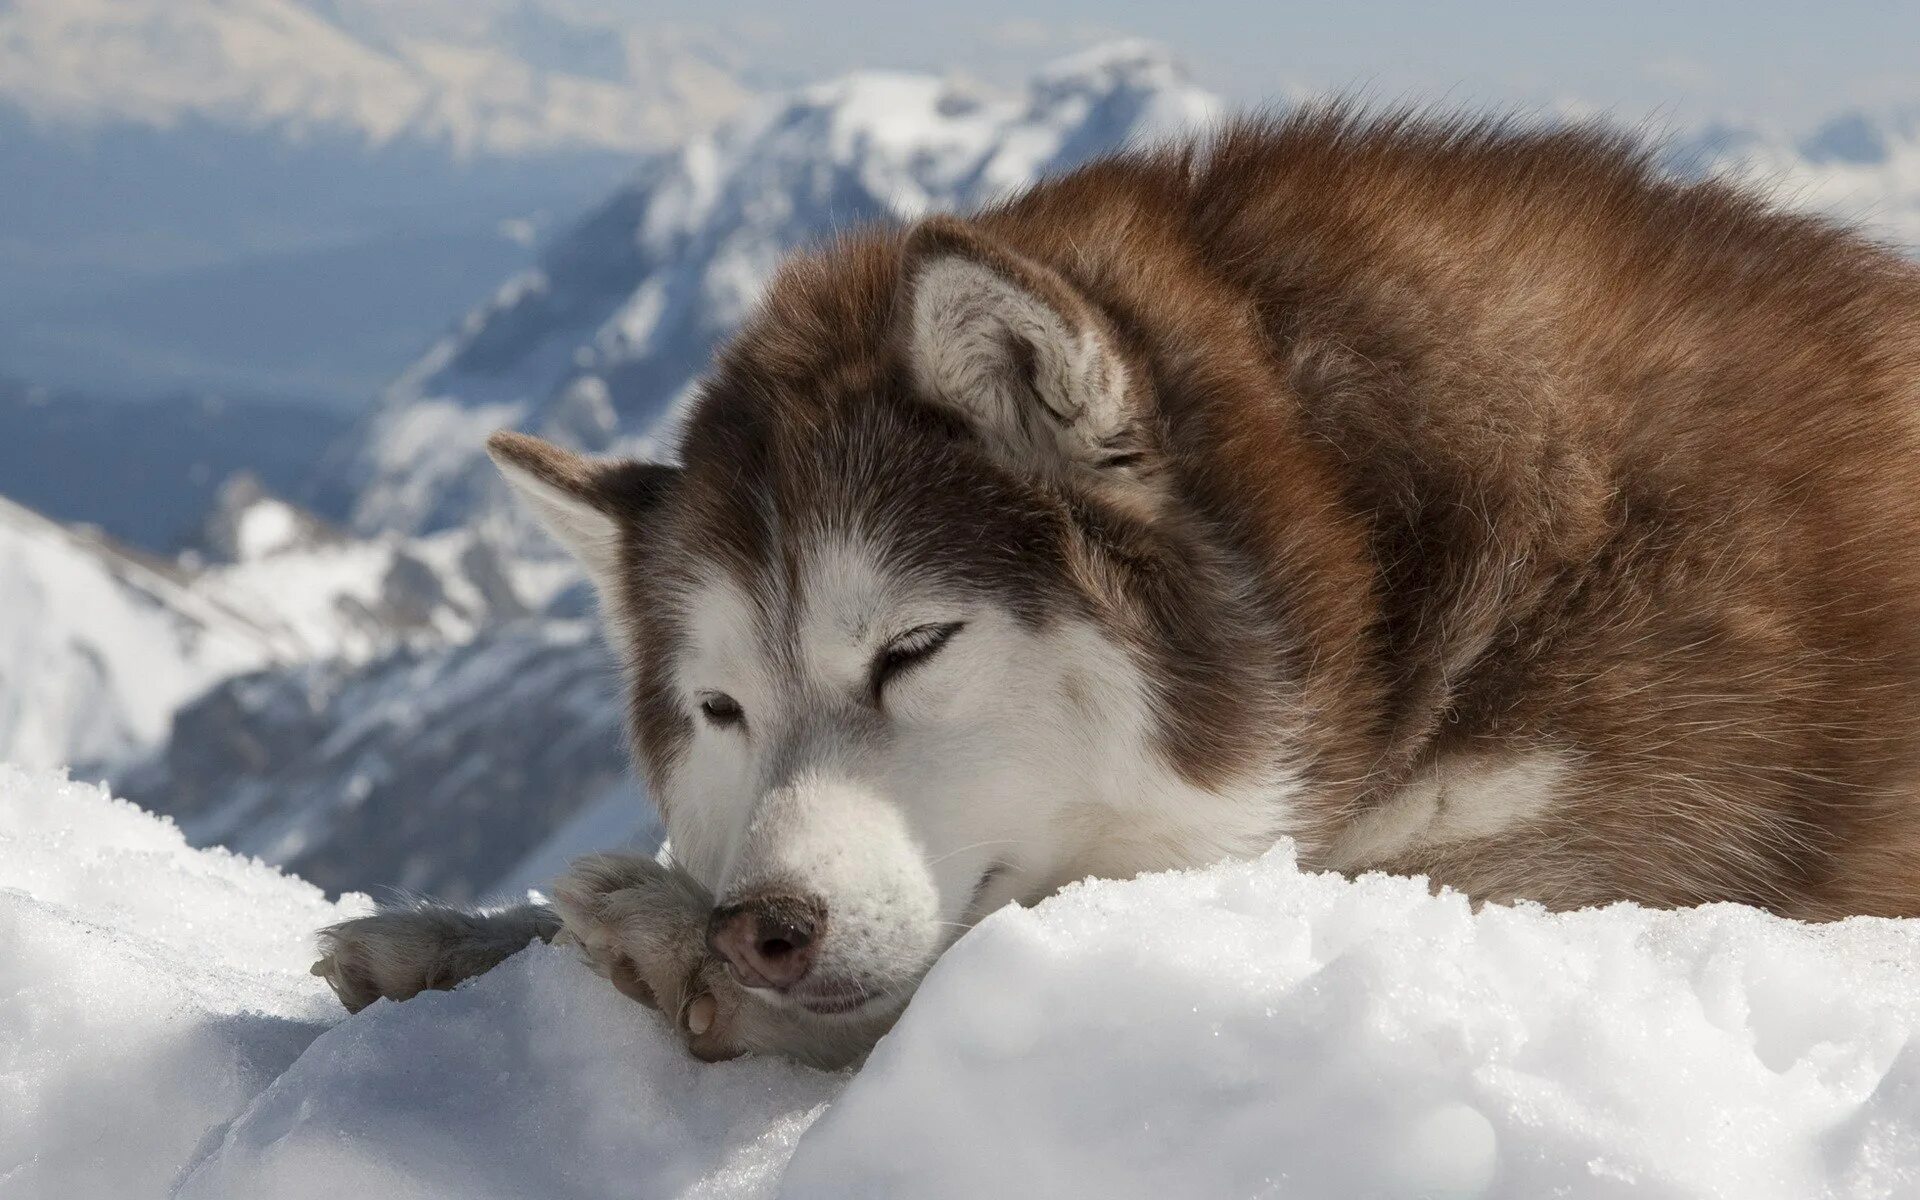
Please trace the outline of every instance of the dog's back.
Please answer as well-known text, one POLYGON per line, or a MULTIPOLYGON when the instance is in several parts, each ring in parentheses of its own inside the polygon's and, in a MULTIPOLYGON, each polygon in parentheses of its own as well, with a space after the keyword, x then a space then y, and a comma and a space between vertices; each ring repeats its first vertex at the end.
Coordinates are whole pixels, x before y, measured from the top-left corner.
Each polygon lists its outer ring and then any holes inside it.
MULTIPOLYGON (((1257 335, 1295 406, 1289 422, 1265 421, 1274 458, 1312 453, 1362 535, 1375 586, 1350 598, 1364 627, 1353 672, 1380 687, 1392 723, 1354 764, 1394 782, 1360 803, 1388 806, 1328 832, 1325 852, 1347 864, 1423 869, 1478 894, 1572 904, 1628 898, 1670 904, 1732 898, 1807 916, 1920 912, 1920 449, 1914 442, 1920 397, 1920 286, 1910 265, 1851 236, 1716 184, 1674 185, 1616 143, 1582 134, 1504 136, 1480 130, 1352 126, 1324 118, 1232 136, 1193 181, 1190 219, 1205 260, 1252 308, 1257 335), (1495 836, 1429 839, 1409 830, 1432 804, 1431 830, 1495 820, 1495 836), (1494 818, 1474 811, 1489 804, 1522 807, 1494 818)), ((1249 505, 1269 494, 1243 475, 1249 505)))

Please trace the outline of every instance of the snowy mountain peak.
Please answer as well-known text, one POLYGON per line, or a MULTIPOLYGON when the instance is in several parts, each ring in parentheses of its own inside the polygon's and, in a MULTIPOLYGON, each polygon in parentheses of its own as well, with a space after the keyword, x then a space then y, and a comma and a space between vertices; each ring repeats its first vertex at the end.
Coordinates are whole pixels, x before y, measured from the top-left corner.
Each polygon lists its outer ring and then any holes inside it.
POLYGON ((262 559, 287 552, 339 542, 341 536, 320 518, 293 504, 269 493, 255 474, 240 471, 220 488, 203 528, 200 548, 216 561, 232 563, 262 559))
POLYGON ((336 486, 359 494, 354 523, 362 531, 439 529, 497 509, 500 496, 480 449, 486 428, 514 423, 597 450, 652 438, 705 364, 713 346, 746 316, 781 259, 795 248, 856 224, 976 206, 1121 146, 1210 123, 1219 103, 1192 83, 1165 52, 1141 42, 1125 42, 1090 50, 1050 67, 1018 93, 994 93, 933 75, 866 71, 758 103, 731 124, 644 163, 636 178, 550 247, 537 270, 507 283, 390 388, 377 413, 340 458, 336 486))
POLYGON ((1191 86, 1190 72, 1166 46, 1145 39, 1124 38, 1103 42, 1062 58, 1036 72, 1032 86, 1037 93, 1083 91, 1103 94, 1124 86, 1137 90, 1181 88, 1191 86))

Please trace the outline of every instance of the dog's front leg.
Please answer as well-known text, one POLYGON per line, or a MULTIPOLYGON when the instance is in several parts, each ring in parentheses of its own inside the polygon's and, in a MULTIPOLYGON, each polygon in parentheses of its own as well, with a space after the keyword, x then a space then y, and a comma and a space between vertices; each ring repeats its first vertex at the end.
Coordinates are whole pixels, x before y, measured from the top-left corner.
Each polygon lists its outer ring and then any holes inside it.
POLYGON ((329 927, 318 934, 322 956, 311 970, 326 980, 348 1011, 357 1012, 377 999, 406 1000, 425 990, 446 990, 471 977, 483 974, 535 940, 550 941, 561 931, 561 918, 551 907, 530 904, 492 910, 464 910, 443 905, 424 903, 387 910, 329 927))

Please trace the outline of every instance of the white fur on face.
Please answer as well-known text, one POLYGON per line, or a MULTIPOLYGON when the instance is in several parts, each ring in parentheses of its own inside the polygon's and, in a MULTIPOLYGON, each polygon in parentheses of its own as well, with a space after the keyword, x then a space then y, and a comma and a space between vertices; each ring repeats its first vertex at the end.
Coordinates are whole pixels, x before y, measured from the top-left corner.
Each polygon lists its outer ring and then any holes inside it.
POLYGON ((906 990, 964 925, 1010 899, 1034 900, 1072 879, 1196 865, 1264 850, 1281 831, 1275 815, 1287 788, 1271 778, 1221 793, 1202 791, 1176 777, 1155 746, 1149 688, 1129 653, 1090 624, 1064 620, 1037 632, 991 601, 953 595, 890 571, 866 545, 848 540, 809 553, 795 594, 756 606, 738 583, 717 575, 692 599, 678 683, 691 711, 705 692, 723 691, 741 704, 745 726, 713 729, 697 717, 693 742, 668 781, 667 809, 676 855, 720 900, 754 891, 790 889, 816 895, 830 914, 814 971, 881 990, 906 990), (929 623, 965 622, 943 650, 872 694, 872 661, 893 638, 929 623))
POLYGON ((687 625, 686 650, 678 663, 677 684, 684 710, 693 714, 693 743, 676 768, 668 791, 673 800, 667 807, 674 857, 715 894, 752 816, 759 786, 750 750, 753 737, 772 708, 778 688, 763 651, 761 622, 740 586, 717 574, 692 591, 684 610, 687 625), (749 723, 745 731, 710 728, 697 711, 708 691, 721 691, 741 704, 749 723))

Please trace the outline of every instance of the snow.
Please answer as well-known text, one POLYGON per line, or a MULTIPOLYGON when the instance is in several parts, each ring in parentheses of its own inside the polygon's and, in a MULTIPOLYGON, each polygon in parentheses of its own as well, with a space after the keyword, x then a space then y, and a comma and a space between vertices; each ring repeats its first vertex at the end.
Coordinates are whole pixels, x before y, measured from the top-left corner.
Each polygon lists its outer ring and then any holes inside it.
POLYGON ((900 1027, 798 1149, 785 1180, 790 1195, 931 1195, 1666 1196, 1789 1197, 1903 1195, 1920 1183, 1919 925, 1875 920, 1816 929, 1731 906, 1662 914, 1626 906, 1559 916, 1531 908, 1473 910, 1461 896, 1431 896, 1419 880, 1301 874, 1281 849, 1257 863, 1076 888, 1033 911, 1005 910, 959 944, 936 969, 900 1027))
POLYGON ((178 1193, 182 1200, 239 1196, 329 1200, 342 1194, 448 1198, 740 1196, 767 1195, 800 1136, 845 1080, 770 1059, 704 1067, 669 1040, 653 1016, 586 971, 569 951, 537 946, 467 988, 395 1005, 383 1003, 320 1038, 213 1146, 178 1193))
POLYGON ((268 499, 246 509, 240 516, 236 539, 239 556, 247 560, 263 558, 292 547, 303 531, 297 510, 284 502, 268 499))
POLYGON ((0 766, 0 1194, 12 1197, 163 1196, 204 1135, 238 1113, 339 1014, 323 987, 306 972, 311 959, 303 932, 360 912, 366 903, 328 904, 316 889, 220 851, 190 851, 175 828, 93 788, 53 775, 0 766))
POLYGON ((1664 914, 1626 906, 1563 915, 1470 904, 1415 880, 1302 874, 1284 846, 1255 862, 1073 887, 1044 904, 993 914, 938 963, 900 1024, 858 1073, 822 1074, 769 1058, 703 1066, 682 1053, 653 1014, 621 998, 563 949, 534 947, 465 987, 344 1018, 306 970, 312 928, 365 906, 328 904, 308 885, 227 853, 188 850, 170 826, 58 775, 0 771, 0 1112, 0 1189, 10 1196, 339 1197, 669 1197, 1284 1196, 1865 1198, 1911 1195, 1920 1184, 1920 926, 1878 919, 1805 927, 1732 905, 1664 914))

